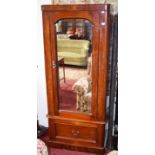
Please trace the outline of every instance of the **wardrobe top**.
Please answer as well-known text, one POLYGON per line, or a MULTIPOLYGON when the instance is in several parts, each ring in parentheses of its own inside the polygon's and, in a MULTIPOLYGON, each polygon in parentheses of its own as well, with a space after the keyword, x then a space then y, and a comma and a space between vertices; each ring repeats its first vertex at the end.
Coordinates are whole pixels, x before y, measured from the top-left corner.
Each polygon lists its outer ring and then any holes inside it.
POLYGON ((76 5, 42 5, 41 7, 43 11, 79 11, 77 10, 82 11, 82 10, 85 11, 90 11, 88 10, 93 11, 105 11, 109 10, 110 6, 110 4, 80 4, 76 5))

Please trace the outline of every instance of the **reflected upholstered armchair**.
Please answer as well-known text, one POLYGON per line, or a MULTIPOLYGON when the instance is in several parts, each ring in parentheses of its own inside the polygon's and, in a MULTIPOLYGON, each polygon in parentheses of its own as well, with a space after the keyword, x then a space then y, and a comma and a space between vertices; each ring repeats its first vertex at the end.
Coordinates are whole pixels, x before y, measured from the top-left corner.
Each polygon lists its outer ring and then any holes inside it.
POLYGON ((76 102, 76 109, 82 112, 91 112, 91 107, 92 91, 92 74, 91 76, 92 72, 92 59, 91 55, 88 59, 87 72, 87 77, 83 77, 78 80, 73 86, 72 88, 76 94, 77 97, 76 102))

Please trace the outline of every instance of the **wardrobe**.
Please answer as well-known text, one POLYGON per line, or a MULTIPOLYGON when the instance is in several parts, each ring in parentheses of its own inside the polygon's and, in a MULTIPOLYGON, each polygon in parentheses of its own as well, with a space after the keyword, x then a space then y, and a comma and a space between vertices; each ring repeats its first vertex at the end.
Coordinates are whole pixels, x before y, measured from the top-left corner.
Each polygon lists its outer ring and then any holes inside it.
POLYGON ((104 146, 106 115, 106 100, 108 84, 108 66, 109 38, 110 4, 88 4, 86 5, 43 5, 42 8, 43 25, 44 45, 46 80, 48 107, 48 125, 49 145, 56 147, 88 152, 103 153, 105 150, 104 146), (83 20, 84 24, 89 25, 89 35, 88 40, 80 39, 72 39, 60 29, 65 20, 76 20, 83 20), (87 62, 82 64, 82 61, 87 62))

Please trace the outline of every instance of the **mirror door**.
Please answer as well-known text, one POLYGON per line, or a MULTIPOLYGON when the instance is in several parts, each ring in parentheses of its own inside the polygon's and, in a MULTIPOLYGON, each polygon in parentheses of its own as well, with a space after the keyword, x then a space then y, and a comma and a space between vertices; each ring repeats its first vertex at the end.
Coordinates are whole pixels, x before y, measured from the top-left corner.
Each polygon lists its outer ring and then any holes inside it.
POLYGON ((92 13, 85 14, 86 17, 80 16, 80 13, 82 16, 82 11, 80 11, 79 14, 68 15, 67 13, 63 14, 63 18, 61 18, 61 13, 56 20, 56 16, 52 15, 50 19, 51 21, 50 25, 51 29, 51 38, 55 39, 51 44, 52 54, 51 52, 52 57, 53 79, 52 83, 57 84, 53 88, 56 93, 54 93, 54 107, 55 113, 59 115, 63 114, 72 115, 73 117, 85 115, 87 119, 91 117, 96 117, 97 111, 97 89, 98 83, 97 79, 98 73, 98 40, 99 36, 98 31, 99 16, 96 12, 92 13))

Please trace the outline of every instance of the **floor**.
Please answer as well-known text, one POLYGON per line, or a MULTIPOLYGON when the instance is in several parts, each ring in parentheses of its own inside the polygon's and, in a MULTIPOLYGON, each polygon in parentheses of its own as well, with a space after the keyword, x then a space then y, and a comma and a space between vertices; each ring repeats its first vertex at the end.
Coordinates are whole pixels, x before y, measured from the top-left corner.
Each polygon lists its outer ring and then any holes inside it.
POLYGON ((91 153, 80 152, 68 150, 62 149, 50 148, 49 151, 49 155, 97 155, 93 153, 91 153))

